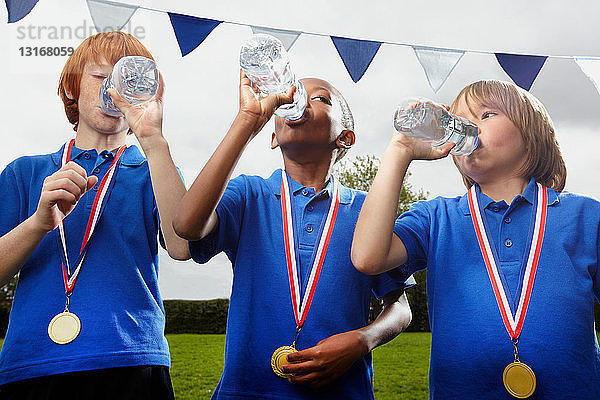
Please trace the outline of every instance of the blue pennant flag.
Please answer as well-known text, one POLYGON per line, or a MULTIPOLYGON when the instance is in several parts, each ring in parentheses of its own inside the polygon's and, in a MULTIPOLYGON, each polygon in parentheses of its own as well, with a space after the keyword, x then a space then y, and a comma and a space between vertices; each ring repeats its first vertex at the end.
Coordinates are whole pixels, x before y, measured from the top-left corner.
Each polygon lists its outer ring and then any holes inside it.
POLYGON ((502 53, 495 53, 496 58, 503 69, 510 77, 516 85, 526 90, 529 90, 546 60, 548 56, 541 56, 521 55, 502 53))
POLYGON ((5 0, 6 5, 8 13, 8 23, 13 23, 18 21, 25 17, 34 7, 37 4, 38 0, 5 0))
POLYGON ((331 36, 331 38, 344 64, 352 79, 356 83, 361 79, 369 66, 382 43, 374 41, 360 40, 331 36))
POLYGON ((168 14, 178 42, 182 55, 185 56, 191 52, 202 43, 205 39, 222 21, 202 18, 179 14, 169 12, 168 14))

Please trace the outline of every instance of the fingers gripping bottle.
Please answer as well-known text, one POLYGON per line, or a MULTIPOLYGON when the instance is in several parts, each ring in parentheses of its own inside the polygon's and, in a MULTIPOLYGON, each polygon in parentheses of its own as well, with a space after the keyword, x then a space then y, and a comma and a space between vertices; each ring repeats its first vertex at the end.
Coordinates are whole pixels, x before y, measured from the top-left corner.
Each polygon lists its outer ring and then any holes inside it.
POLYGON ((291 120, 296 120, 302 118, 307 102, 307 94, 301 82, 297 80, 291 69, 288 54, 280 40, 267 34, 256 34, 242 44, 240 52, 240 65, 244 72, 251 81, 255 83, 261 94, 265 96, 274 93, 284 93, 295 84, 296 90, 293 103, 282 105, 275 111, 275 115, 291 120))
POLYGON ((106 114, 119 117, 124 116, 113 103, 108 91, 111 88, 115 89, 125 100, 131 104, 138 104, 146 101, 153 97, 157 91, 159 82, 159 75, 154 61, 148 58, 140 56, 127 56, 120 59, 114 66, 110 75, 103 81, 100 92, 100 104, 102 111, 106 114))
POLYGON ((431 101, 422 99, 405 99, 397 109, 394 116, 394 126, 397 131, 411 137, 430 142, 433 147, 438 147, 450 142, 456 143, 455 147, 449 152, 454 155, 461 156, 467 155, 474 151, 479 143, 477 126, 466 119, 450 113, 442 106, 431 101))

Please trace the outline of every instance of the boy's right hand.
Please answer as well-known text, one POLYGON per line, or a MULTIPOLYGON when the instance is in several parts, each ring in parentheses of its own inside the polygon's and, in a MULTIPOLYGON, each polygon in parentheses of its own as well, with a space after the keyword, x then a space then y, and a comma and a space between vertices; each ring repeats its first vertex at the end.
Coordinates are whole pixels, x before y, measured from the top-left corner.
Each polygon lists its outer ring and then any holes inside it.
POLYGON ((443 158, 447 156, 452 148, 455 147, 455 143, 447 143, 439 147, 432 147, 430 143, 407 136, 394 130, 392 137, 391 145, 398 147, 407 152, 411 160, 433 160, 443 158))
POLYGON ((248 78, 244 72, 240 68, 240 100, 239 115, 252 126, 252 136, 254 136, 259 132, 272 116, 276 109, 283 104, 292 103, 295 90, 295 86, 289 89, 286 93, 272 94, 262 98, 257 98, 258 90, 253 82, 248 78))
POLYGON ((88 177, 86 171, 80 166, 74 162, 70 161, 56 172, 45 179, 43 184, 40 198, 36 212, 32 215, 37 227, 46 232, 49 232, 56 228, 61 221, 74 209, 81 196, 95 185, 99 179, 95 176, 88 177))

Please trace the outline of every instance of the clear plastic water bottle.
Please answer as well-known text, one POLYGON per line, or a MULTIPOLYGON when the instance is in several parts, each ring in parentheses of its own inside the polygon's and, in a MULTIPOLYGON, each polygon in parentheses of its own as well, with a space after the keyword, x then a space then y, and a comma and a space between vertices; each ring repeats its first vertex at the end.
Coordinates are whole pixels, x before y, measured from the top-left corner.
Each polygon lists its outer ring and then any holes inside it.
POLYGON ((430 142, 433 147, 438 147, 450 142, 457 143, 450 153, 458 156, 468 155, 475 150, 479 143, 477 126, 466 119, 452 114, 442 106, 429 100, 421 99, 405 99, 397 109, 394 116, 394 126, 397 131, 408 136, 430 142))
POLYGON ((106 114, 113 116, 124 116, 121 112, 113 103, 112 99, 108 93, 108 89, 113 88, 127 101, 132 104, 138 104, 148 100, 154 96, 157 91, 159 82, 159 77, 155 62, 148 58, 140 56, 127 56, 120 59, 114 66, 110 75, 103 81, 100 92, 100 104, 102 111, 106 114))
POLYGON ((293 103, 282 105, 275 111, 275 115, 291 120, 296 120, 302 118, 307 102, 307 94, 301 82, 297 80, 290 67, 288 54, 280 40, 267 34, 256 34, 242 44, 240 52, 240 63, 241 67, 249 79, 255 83, 261 94, 265 96, 274 93, 284 93, 292 86, 296 86, 293 103))

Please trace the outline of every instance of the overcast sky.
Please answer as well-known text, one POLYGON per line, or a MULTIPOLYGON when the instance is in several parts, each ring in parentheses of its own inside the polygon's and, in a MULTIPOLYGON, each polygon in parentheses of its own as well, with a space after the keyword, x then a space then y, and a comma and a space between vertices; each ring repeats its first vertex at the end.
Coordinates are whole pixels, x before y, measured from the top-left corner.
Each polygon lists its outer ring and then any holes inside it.
MULTIPOLYGON (((462 0, 417 2, 313 0, 292 3, 231 0, 222 2, 172 1, 126 1, 144 7, 233 22, 323 34, 391 42, 489 52, 505 52, 565 56, 600 56, 600 1, 517 1, 487 2, 462 0)), ((166 81, 164 132, 176 163, 180 167, 189 186, 226 132, 237 111, 238 99, 239 49, 241 42, 252 33, 249 27, 232 24, 219 25, 198 48, 182 59, 167 13, 138 9, 125 30, 136 34, 154 55, 166 81)), ((3 84, 0 107, 3 124, 0 168, 21 155, 55 152, 73 134, 56 92, 57 82, 66 58, 55 56, 22 57, 19 47, 76 46, 92 31, 93 23, 84 0, 43 0, 20 22, 8 25, 6 9, 0 6, 0 50, 4 56, 0 68, 3 84), (57 39, 48 37, 53 28, 64 34, 57 39)), ((429 87, 424 73, 411 47, 383 44, 360 83, 352 82, 330 39, 323 36, 301 35, 290 51, 293 69, 299 77, 315 76, 327 79, 345 95, 353 111, 356 122, 357 143, 347 157, 369 154, 381 155, 390 137, 394 107, 405 96, 422 96, 448 104, 465 84, 481 79, 509 79, 492 54, 466 53, 442 89, 436 95, 429 87)), ((567 190, 600 198, 600 157, 596 154, 600 140, 600 94, 572 59, 549 57, 530 91, 547 106, 555 124, 568 171, 567 190)), ((160 286, 164 298, 204 299, 230 296, 232 275, 230 262, 221 254, 206 265, 171 261, 163 251, 160 263, 160 286)), ((416 162, 411 166, 413 186, 434 195, 455 196, 465 192, 458 173, 449 159, 435 162, 416 162)), ((282 164, 279 152, 269 150, 269 138, 274 126, 271 121, 245 151, 235 172, 267 176, 282 164)))

